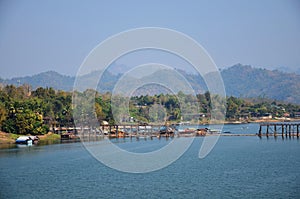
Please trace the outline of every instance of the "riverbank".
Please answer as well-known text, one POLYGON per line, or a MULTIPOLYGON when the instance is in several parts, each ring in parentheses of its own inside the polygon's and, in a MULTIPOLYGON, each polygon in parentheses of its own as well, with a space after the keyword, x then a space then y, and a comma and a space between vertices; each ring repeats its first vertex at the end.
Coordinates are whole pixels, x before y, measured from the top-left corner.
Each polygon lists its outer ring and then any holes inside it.
POLYGON ((60 142, 61 137, 60 136, 59 134, 55 134, 50 132, 47 134, 38 136, 39 138, 39 142, 43 144, 43 143, 46 144, 50 144, 60 142))
MULTIPOLYGON (((44 144, 50 144, 59 143, 61 140, 60 135, 49 132, 50 133, 48 133, 44 135, 38 135, 39 139, 39 143, 44 144)), ((246 129, 249 127, 245 127, 244 126, 242 130, 237 129, 233 130, 224 128, 224 132, 230 131, 231 133, 220 134, 222 135, 227 136, 235 136, 256 135, 258 132, 259 125, 252 130, 248 133, 242 132, 246 129)), ((235 126, 248 124, 250 125, 251 123, 255 124, 267 122, 284 122, 283 120, 274 119, 271 119, 267 120, 250 120, 246 122, 247 121, 227 121, 224 123, 226 127, 228 125, 233 125, 235 126)), ((15 140, 21 135, 9 133, 6 133, 2 131, 0 131, 0 143, 1 145, 8 144, 15 144, 15 140)), ((294 122, 299 121, 299 119, 287 119, 289 120, 285 120, 285 122, 294 122)), ((193 126, 194 124, 193 123, 189 123, 189 125, 193 126)), ((194 125, 208 125, 206 124, 201 124, 197 124, 194 125)))
POLYGON ((20 135, 9 133, 7 133, 0 131, 0 144, 14 144, 16 139, 20 136, 20 135))
MULTIPOLYGON (((21 135, 9 133, 6 133, 1 131, 0 134, 0 144, 14 144, 16 139, 21 135)), ((51 143, 55 142, 60 141, 60 135, 49 132, 48 134, 42 135, 38 135, 39 139, 39 142, 44 143, 51 143)))

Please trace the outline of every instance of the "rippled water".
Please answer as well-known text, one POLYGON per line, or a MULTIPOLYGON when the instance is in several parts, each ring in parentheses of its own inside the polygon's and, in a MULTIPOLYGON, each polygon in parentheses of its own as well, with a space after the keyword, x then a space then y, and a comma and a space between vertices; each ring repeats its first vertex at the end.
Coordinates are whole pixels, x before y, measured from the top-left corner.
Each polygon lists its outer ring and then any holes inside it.
MULTIPOLYGON (((276 139, 272 137, 260 139, 254 136, 235 136, 227 137, 220 137, 217 144, 210 154, 204 159, 199 159, 198 154, 203 138, 196 138, 187 152, 175 162, 162 170, 144 174, 134 174, 119 172, 103 165, 93 158, 85 149, 81 143, 73 143, 4 149, 0 149, 0 198, 300 198, 300 142, 298 138, 276 139)), ((114 140, 118 146, 137 152, 147 151, 167 144, 172 140, 159 139, 148 140, 140 139, 139 141, 127 139, 114 140)), ((230 131, 239 133, 256 130, 255 126, 235 125, 227 127, 230 131)))

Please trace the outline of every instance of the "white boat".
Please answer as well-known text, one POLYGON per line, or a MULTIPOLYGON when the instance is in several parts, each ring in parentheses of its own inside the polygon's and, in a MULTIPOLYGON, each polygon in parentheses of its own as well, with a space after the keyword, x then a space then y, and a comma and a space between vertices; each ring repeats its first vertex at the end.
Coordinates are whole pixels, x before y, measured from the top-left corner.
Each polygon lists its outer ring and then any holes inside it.
POLYGON ((15 143, 18 144, 25 144, 29 146, 31 146, 34 142, 35 141, 39 140, 38 139, 38 137, 36 136, 21 136, 17 138, 15 143))

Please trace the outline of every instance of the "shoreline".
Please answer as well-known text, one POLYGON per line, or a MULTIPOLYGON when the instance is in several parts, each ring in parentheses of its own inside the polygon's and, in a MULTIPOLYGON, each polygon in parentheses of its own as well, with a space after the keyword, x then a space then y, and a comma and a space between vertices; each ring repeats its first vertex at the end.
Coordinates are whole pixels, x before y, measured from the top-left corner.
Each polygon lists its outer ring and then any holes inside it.
POLYGON ((211 124, 209 121, 196 123, 192 122, 190 122, 190 125, 207 125, 212 124, 210 125, 225 124, 240 124, 257 123, 261 123, 284 122, 300 122, 300 120, 298 117, 297 119, 293 118, 283 118, 281 119, 265 119, 247 120, 234 120, 216 121, 211 121, 211 124))
MULTIPOLYGON (((147 140, 148 139, 153 140, 153 138, 162 139, 185 138, 189 138, 194 137, 192 138, 200 137, 205 138, 203 137, 210 136, 231 137, 257 137, 261 139, 261 138, 266 137, 267 139, 271 137, 275 138, 275 139, 280 137, 285 138, 290 138, 295 137, 298 139, 300 138, 295 135, 297 134, 293 134, 290 136, 285 135, 285 136, 278 135, 276 136, 273 134, 268 135, 268 136, 264 134, 260 137, 257 133, 249 134, 250 133, 243 134, 239 134, 229 133, 231 134, 225 133, 222 133, 218 134, 208 134, 203 136, 187 134, 182 134, 177 137, 171 136, 163 136, 159 137, 155 136, 153 137, 135 136, 115 137, 101 136, 100 140, 99 137, 94 140, 95 139, 88 140, 88 142, 100 141, 101 140, 105 138, 107 138, 111 140, 120 139, 124 139, 128 138, 131 139, 133 138, 137 140, 143 139, 147 140)), ((83 141, 79 139, 69 140, 61 140, 59 135, 58 134, 59 137, 49 139, 43 138, 39 140, 39 144, 36 145, 48 145, 57 144, 68 143, 83 142, 87 142, 87 141, 83 141)), ((0 137, 0 150, 17 146, 15 142, 15 140, 7 142, 3 142, 2 137, 0 137)), ((0 132, 0 134, 2 133, 4 132, 0 132)), ((52 134, 51 132, 50 135, 52 134)))
MULTIPOLYGON (((0 132, 0 145, 8 145, 15 144, 16 139, 20 136, 24 136, 23 135, 8 133, 1 131, 0 132)), ((37 135, 39 138, 39 142, 44 143, 48 143, 60 141, 60 135, 49 132, 50 133, 48 133, 44 135, 37 135)))
MULTIPOLYGON (((300 120, 298 119, 290 118, 286 118, 284 119, 271 119, 243 121, 234 120, 230 121, 226 121, 222 122, 218 121, 212 122, 211 124, 208 122, 198 123, 190 122, 189 125, 216 125, 220 124, 229 125, 237 125, 253 123, 257 123, 276 122, 299 122, 300 120)), ((15 140, 22 135, 16 134, 8 133, 1 131, 0 132, 0 145, 6 145, 15 144, 15 140)), ((50 144, 59 142, 61 139, 59 134, 51 133, 53 132, 48 132, 47 134, 41 135, 37 135, 39 138, 39 142, 41 143, 50 144)), ((221 133, 220 136, 257 136, 257 133, 249 134, 233 134, 221 133)))

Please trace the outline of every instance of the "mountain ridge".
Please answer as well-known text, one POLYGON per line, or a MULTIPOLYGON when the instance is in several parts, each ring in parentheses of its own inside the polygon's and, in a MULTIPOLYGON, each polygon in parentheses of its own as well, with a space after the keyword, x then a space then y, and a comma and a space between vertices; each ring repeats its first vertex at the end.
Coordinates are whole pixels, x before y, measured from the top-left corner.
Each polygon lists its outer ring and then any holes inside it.
MULTIPOLYGON (((295 73, 289 73, 276 70, 272 70, 261 68, 257 68, 247 65, 237 64, 230 67, 220 70, 221 75, 225 84, 226 95, 231 96, 247 98, 252 97, 259 97, 300 104, 300 75, 295 73)), ((18 86, 18 85, 27 84, 31 85, 33 90, 39 87, 51 87, 57 90, 62 90, 69 91, 73 90, 73 86, 75 81, 75 77, 60 74, 54 71, 49 71, 29 76, 6 79, 0 79, 0 83, 3 85, 12 84, 18 86)), ((196 92, 205 92, 206 86, 202 77, 196 74, 191 74, 177 68, 177 72, 186 78, 196 92)), ((101 86, 102 87, 97 89, 101 92, 112 91, 115 84, 122 75, 106 71, 100 82, 101 86)), ((94 72, 81 77, 88 83, 94 81, 99 76, 100 72, 94 72)))

